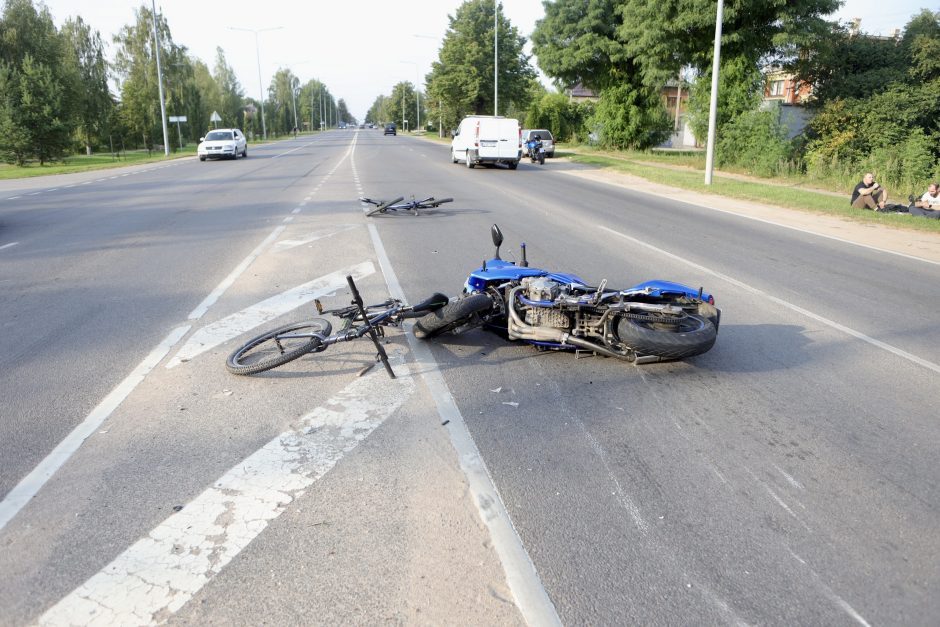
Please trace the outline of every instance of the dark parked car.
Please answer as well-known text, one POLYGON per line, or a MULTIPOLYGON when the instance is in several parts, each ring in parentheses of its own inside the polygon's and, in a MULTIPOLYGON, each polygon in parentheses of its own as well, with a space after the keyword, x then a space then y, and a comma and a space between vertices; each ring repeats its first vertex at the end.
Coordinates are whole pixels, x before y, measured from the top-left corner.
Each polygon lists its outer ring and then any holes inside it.
POLYGON ((389 134, 397 136, 397 132, 396 125, 391 123, 385 125, 384 130, 384 135, 389 135, 389 134))

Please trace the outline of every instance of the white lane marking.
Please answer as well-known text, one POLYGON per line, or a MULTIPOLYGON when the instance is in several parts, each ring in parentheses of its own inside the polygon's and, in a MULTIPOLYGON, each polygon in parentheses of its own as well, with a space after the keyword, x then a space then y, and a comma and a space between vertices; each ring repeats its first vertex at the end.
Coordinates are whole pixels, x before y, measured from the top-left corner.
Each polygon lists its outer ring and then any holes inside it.
POLYGON ((294 240, 280 240, 274 244, 274 249, 279 252, 288 249, 308 244, 317 240, 327 238, 352 229, 358 228, 360 225, 352 224, 346 224, 342 225, 335 225, 341 228, 331 230, 326 232, 315 232, 302 239, 294 240))
POLYGON ((16 196, 12 197, 8 197, 7 200, 12 200, 21 198, 21 196, 16 196))
POLYGON ((37 192, 35 192, 33 193, 27 194, 27 196, 34 196, 39 195, 43 192, 41 191, 37 192))
POLYGON ((283 221, 286 224, 291 222, 294 220, 295 216, 291 215, 284 218, 283 221))
POLYGON ((694 262, 602 225, 597 225, 600 229, 628 240, 705 273, 725 281, 740 288, 812 319, 820 323, 870 344, 935 372, 940 373, 940 365, 921 358, 908 352, 866 335, 860 332, 772 295, 722 273, 712 270, 694 262))
POLYGON ((272 158, 275 159, 286 155, 302 149, 308 147, 311 143, 306 144, 302 145, 295 148, 273 156, 272 158))
POLYGON ((282 225, 275 228, 269 236, 264 240, 243 260, 188 316, 188 320, 196 320, 202 317, 206 312, 250 265, 261 253, 268 244, 276 239, 286 227, 282 225))
POLYGON ((12 247, 18 245, 19 242, 10 242, 12 243, 5 244, 1 246, 0 245, 0 250, 1 250, 12 247))
POLYGON ((149 373, 168 353, 173 345, 177 343, 189 330, 191 326, 184 326, 173 329, 130 374, 110 392, 66 438, 31 472, 18 483, 0 503, 0 530, 33 498, 48 480, 78 449, 86 438, 94 432, 144 379, 149 373))
POLYGON ((805 491, 805 487, 791 475, 775 464, 772 464, 775 469, 786 479, 789 484, 798 489, 805 491))
POLYGON ((333 293, 347 285, 345 276, 350 275, 356 280, 372 274, 376 271, 372 262, 364 262, 323 276, 288 290, 202 328, 194 333, 167 364, 166 368, 172 368, 201 354, 243 333, 269 321, 317 298, 333 293))
POLYGON ((380 368, 354 381, 320 407, 301 418, 296 428, 281 434, 234 467, 179 512, 175 513, 41 616, 38 625, 96 624, 139 625, 160 624, 182 607, 312 484, 321 478, 400 407, 413 393, 416 385, 405 362, 396 357, 396 379, 392 379, 380 368))
MULTIPOLYGON (((505 571, 508 584, 521 614, 528 625, 562 625, 559 616, 541 581, 533 563, 515 529, 507 510, 440 370, 428 346, 416 339, 410 331, 413 325, 410 321, 405 323, 405 334, 423 379, 435 402, 442 423, 446 423, 452 444, 457 452, 460 466, 466 477, 480 516, 488 529, 496 552, 505 571)), ((405 296, 374 224, 369 223, 368 227, 378 259, 392 297, 405 301, 405 296)))
POLYGON ((293 215, 294 214, 299 214, 301 211, 301 207, 298 207, 292 210, 293 215))

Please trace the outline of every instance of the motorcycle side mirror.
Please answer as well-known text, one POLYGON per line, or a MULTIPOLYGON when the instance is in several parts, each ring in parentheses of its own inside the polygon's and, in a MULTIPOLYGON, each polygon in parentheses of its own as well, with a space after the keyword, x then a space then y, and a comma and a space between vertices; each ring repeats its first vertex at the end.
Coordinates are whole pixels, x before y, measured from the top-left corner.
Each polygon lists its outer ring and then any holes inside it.
POLYGON ((491 228, 491 232, 492 240, 496 248, 494 259, 500 259, 499 253, 499 249, 503 241, 503 236, 500 229, 495 223, 491 228))

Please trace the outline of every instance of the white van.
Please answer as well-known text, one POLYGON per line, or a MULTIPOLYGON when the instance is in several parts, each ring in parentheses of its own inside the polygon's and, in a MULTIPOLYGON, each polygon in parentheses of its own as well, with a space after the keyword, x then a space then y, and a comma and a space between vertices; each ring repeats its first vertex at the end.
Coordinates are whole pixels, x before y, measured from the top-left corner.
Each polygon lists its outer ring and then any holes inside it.
POLYGON ((472 168, 477 164, 490 164, 505 163, 513 170, 517 168, 522 153, 520 126, 517 119, 494 116, 469 116, 464 118, 453 135, 451 153, 452 163, 465 162, 468 168, 472 168))

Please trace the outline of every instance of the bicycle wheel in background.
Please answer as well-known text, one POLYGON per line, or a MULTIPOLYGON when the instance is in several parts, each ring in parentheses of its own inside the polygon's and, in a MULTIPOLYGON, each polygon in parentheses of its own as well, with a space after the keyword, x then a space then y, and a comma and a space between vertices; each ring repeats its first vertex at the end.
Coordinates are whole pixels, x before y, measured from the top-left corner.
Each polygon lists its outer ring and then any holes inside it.
POLYGON ((308 353, 316 351, 322 341, 312 334, 327 336, 331 333, 332 328, 330 323, 323 319, 313 319, 306 321, 282 326, 252 339, 231 353, 226 360, 226 368, 232 373, 238 375, 249 375, 265 371, 292 361, 308 353))

